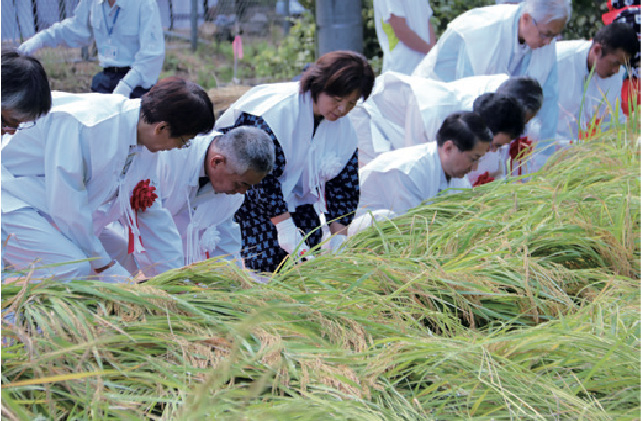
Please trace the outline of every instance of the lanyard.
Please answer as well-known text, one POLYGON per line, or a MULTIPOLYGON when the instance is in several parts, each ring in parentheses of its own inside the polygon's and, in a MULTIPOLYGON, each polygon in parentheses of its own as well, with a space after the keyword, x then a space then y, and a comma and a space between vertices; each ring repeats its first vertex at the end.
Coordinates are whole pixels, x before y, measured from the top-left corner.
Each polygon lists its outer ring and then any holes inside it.
POLYGON ((108 33, 109 36, 111 36, 113 32, 114 27, 120 11, 120 7, 118 5, 117 7, 111 28, 109 27, 106 14, 104 7, 103 8, 103 16, 108 33))

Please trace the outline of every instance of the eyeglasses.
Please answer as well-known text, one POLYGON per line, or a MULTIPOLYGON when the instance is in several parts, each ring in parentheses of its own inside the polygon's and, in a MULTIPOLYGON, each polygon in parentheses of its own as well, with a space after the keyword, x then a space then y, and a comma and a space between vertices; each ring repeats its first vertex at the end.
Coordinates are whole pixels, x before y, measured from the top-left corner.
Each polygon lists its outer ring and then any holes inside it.
POLYGON ((36 121, 17 122, 17 121, 13 122, 9 122, 2 118, 1 119, 1 124, 2 124, 1 128, 3 132, 13 132, 30 128, 36 125, 36 121))
POLYGON ((532 20, 537 29, 537 33, 538 32, 540 38, 544 40, 551 40, 557 36, 559 34, 549 33, 551 32, 543 33, 541 32, 535 19, 533 17, 532 20))

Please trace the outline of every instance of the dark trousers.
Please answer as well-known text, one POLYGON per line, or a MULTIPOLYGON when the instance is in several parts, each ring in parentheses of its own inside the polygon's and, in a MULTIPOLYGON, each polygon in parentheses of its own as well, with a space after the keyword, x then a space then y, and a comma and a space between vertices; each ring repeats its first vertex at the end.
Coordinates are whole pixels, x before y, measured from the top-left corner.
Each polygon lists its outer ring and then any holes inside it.
MULTIPOLYGON (((103 93, 112 93, 115 88, 122 78, 126 75, 127 71, 121 72, 109 72, 103 71, 96 74, 93 78, 91 88, 92 92, 103 93)), ((139 98, 146 93, 150 90, 138 86, 137 85, 130 94, 130 98, 139 98)))

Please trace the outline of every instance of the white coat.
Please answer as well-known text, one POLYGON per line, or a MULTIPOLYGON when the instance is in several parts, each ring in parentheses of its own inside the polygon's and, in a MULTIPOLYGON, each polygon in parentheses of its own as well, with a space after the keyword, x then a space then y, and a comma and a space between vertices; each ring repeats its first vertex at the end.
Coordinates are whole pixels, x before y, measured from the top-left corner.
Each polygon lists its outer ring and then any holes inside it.
POLYGON ((283 173, 279 178, 281 185, 284 199, 288 206, 288 211, 294 211, 297 206, 305 204, 316 204, 318 213, 326 213, 325 200, 325 183, 337 175, 345 166, 357 148, 357 138, 349 118, 341 118, 335 121, 322 120, 314 134, 313 100, 310 93, 299 94, 299 82, 290 82, 261 85, 254 87, 229 108, 218 120, 216 124, 217 128, 232 126, 242 112, 262 117, 272 130, 284 152, 286 163, 283 173))
MULTIPOLYGON (((56 94, 54 98, 54 106, 49 114, 38 120, 34 128, 18 131, 2 149, 2 214, 26 207, 34 208, 52 222, 60 233, 83 251, 87 258, 97 258, 90 263, 94 269, 107 265, 111 260, 98 237, 103 228, 118 218, 123 225, 131 228, 135 235, 135 247, 138 252, 145 250, 159 272, 181 266, 183 258, 180 238, 171 221, 171 216, 158 200, 148 209, 135 215, 130 205, 130 197, 133 189, 140 180, 151 178, 153 185, 159 188, 158 182, 148 174, 155 174, 157 156, 141 146, 136 146, 136 130, 140 109, 140 99, 129 100, 119 95, 89 94, 56 94)), ((55 244, 40 244, 43 249, 59 246, 55 244)))
POLYGON ((523 4, 500 4, 470 10, 462 14, 452 21, 435 46, 417 67, 412 75, 447 81, 475 75, 483 75, 505 73, 511 76, 528 76, 537 80, 542 86, 544 99, 541 109, 535 118, 528 124, 527 133, 530 138, 538 140, 537 147, 542 153, 539 168, 550 153, 549 141, 554 139, 558 120, 558 77, 555 50, 555 40, 546 46, 532 50, 526 45, 518 44, 518 21, 521 15, 523 4))
POLYGON ((359 164, 364 166, 380 153, 427 142, 435 142, 437 133, 443 121, 452 113, 462 111, 472 111, 474 100, 482 94, 495 91, 510 76, 503 74, 469 77, 450 82, 445 82, 392 72, 387 72, 376 78, 374 90, 366 101, 359 103, 349 116, 356 128, 369 124, 368 130, 358 130, 359 164))
POLYGON ((557 140, 576 140, 579 136, 579 125, 583 131, 588 129, 593 118, 601 119, 601 124, 608 123, 614 114, 623 122, 625 117, 621 109, 621 88, 625 71, 623 66, 619 72, 608 78, 602 78, 593 72, 591 79, 587 63, 588 55, 592 42, 583 40, 557 42, 557 51, 556 51, 559 70, 559 121, 557 129, 557 140), (590 79, 586 88, 585 83, 590 79))
POLYGON ((163 206, 170 211, 179 233, 181 234, 186 264, 204 260, 208 257, 227 255, 237 257, 240 252, 241 243, 239 226, 233 221, 234 214, 244 201, 244 195, 240 194, 229 195, 225 194, 217 194, 210 183, 199 189, 199 178, 205 176, 204 164, 207 151, 212 140, 221 133, 214 131, 206 135, 201 135, 194 138, 190 147, 159 152, 158 175, 161 185, 163 206))
POLYGON ((444 190, 449 189, 448 193, 454 192, 472 187, 466 177, 447 180, 441 165, 436 141, 400 149, 382 154, 360 170, 359 175, 360 179, 361 195, 358 209, 351 234, 363 228, 362 219, 368 220, 369 211, 375 215, 396 216, 401 215, 444 190))

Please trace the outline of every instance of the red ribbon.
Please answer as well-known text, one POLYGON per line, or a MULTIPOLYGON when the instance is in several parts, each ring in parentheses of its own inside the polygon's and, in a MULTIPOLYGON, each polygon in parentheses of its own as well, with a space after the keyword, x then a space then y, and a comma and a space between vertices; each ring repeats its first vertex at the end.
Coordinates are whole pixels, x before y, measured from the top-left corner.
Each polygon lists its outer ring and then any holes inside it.
POLYGON ((621 105, 623 113, 627 116, 635 109, 635 105, 641 105, 641 81, 635 77, 630 77, 630 76, 623 81, 621 92, 621 105), (629 105, 632 105, 633 109, 629 109, 629 105))
POLYGON ((510 147, 509 153, 511 160, 511 169, 513 172, 515 163, 517 163, 518 167, 518 175, 521 175, 522 169, 520 164, 523 158, 532 152, 532 141, 528 140, 527 136, 522 136, 511 142, 510 147))
POLYGON ((478 176, 477 180, 474 182, 473 187, 477 187, 477 186, 489 183, 494 181, 494 177, 490 176, 488 171, 486 171, 478 176))
POLYGON ((579 139, 582 140, 586 140, 591 138, 595 136, 600 126, 600 119, 595 119, 594 123, 591 127, 586 130, 579 130, 579 139))
MULTIPOLYGON (((130 204, 135 213, 135 223, 137 228, 138 226, 137 216, 139 211, 143 212, 152 205, 157 198, 157 194, 155 193, 156 187, 150 185, 150 179, 140 180, 133 190, 130 199, 130 204)), ((130 226, 129 229, 129 238, 128 253, 134 253, 134 235, 130 226)), ((129 222, 133 224, 134 220, 129 222)), ((141 243, 142 245, 142 238, 141 243)))

